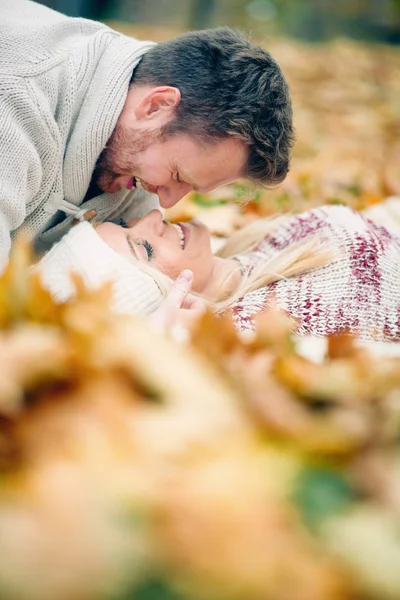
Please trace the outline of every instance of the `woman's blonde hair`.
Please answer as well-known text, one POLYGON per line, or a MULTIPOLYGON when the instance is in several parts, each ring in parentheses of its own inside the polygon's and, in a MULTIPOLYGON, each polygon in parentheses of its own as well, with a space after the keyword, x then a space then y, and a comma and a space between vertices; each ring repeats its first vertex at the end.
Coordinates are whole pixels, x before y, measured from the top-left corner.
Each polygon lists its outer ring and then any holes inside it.
MULTIPOLYGON (((298 275, 327 264, 332 260, 334 255, 331 249, 322 246, 320 239, 317 235, 310 239, 293 243, 281 251, 273 258, 260 264, 248 273, 241 274, 241 265, 237 261, 237 267, 217 286, 218 292, 214 298, 205 298, 199 294, 193 294, 203 298, 212 309, 220 311, 227 308, 239 298, 250 292, 271 284, 282 279, 298 275), (229 284, 232 277, 240 272, 239 282, 232 290, 229 284)), ((275 217, 259 219, 232 234, 218 251, 213 255, 226 259, 231 259, 240 254, 244 254, 252 250, 279 226, 294 215, 283 215, 275 217)), ((144 272, 151 276, 158 286, 163 297, 167 296, 173 282, 171 278, 150 265, 139 261, 132 257, 132 261, 144 272)))

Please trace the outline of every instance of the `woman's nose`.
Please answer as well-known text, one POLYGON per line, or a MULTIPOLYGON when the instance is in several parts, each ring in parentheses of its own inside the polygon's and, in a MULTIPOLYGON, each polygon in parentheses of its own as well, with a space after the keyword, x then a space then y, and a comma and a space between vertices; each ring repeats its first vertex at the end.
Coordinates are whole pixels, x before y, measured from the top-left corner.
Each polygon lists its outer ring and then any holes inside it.
POLYGON ((132 228, 138 226, 141 228, 143 227, 147 229, 148 228, 155 232, 159 235, 162 235, 164 228, 164 224, 162 218, 162 214, 158 209, 154 209, 141 218, 130 219, 127 223, 128 228, 132 228))
POLYGON ((145 223, 153 229, 158 235, 162 235, 164 231, 164 224, 162 214, 159 210, 155 209, 148 213, 144 218, 143 216, 142 222, 145 223))

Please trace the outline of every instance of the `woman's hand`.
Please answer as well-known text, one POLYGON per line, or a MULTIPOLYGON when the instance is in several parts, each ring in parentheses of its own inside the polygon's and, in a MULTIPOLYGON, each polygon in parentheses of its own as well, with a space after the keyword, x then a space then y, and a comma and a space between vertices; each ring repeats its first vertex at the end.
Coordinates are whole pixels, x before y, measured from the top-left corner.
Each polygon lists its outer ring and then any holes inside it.
POLYGON ((152 326, 158 331, 168 331, 176 341, 186 342, 190 336, 190 332, 194 325, 205 311, 205 304, 200 300, 190 295, 190 292, 193 280, 193 273, 189 270, 183 270, 175 281, 168 295, 156 311, 150 315, 149 319, 152 326))

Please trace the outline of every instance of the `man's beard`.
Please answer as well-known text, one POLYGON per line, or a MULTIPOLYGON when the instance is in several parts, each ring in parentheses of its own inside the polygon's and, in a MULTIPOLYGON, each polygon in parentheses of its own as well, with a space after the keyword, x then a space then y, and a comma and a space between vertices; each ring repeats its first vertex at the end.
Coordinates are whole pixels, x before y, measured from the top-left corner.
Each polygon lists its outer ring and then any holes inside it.
POLYGON ((138 174, 140 162, 140 154, 146 150, 153 144, 160 141, 163 137, 161 129, 139 131, 134 129, 129 129, 117 124, 107 144, 101 153, 97 161, 93 174, 93 178, 99 188, 105 192, 110 191, 113 181, 120 176, 134 176, 138 174))

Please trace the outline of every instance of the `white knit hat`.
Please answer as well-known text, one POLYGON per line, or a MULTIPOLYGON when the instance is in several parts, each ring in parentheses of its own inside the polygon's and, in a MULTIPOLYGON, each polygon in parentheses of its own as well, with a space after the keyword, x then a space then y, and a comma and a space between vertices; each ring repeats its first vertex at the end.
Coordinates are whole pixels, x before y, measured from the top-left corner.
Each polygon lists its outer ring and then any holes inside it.
POLYGON ((126 258, 120 255, 110 248, 98 234, 90 223, 83 222, 73 227, 35 266, 34 270, 39 271, 43 285, 48 289, 56 301, 63 301, 74 296, 75 288, 70 276, 71 272, 79 274, 83 279, 88 289, 95 289, 105 282, 113 281, 113 308, 119 312, 133 314, 148 314, 155 310, 163 299, 160 289, 153 279, 126 258))

